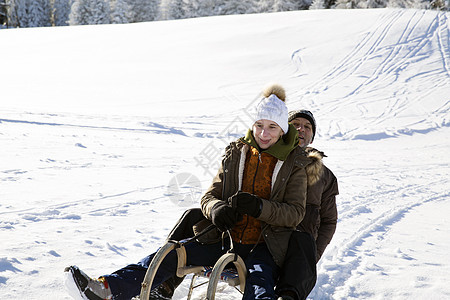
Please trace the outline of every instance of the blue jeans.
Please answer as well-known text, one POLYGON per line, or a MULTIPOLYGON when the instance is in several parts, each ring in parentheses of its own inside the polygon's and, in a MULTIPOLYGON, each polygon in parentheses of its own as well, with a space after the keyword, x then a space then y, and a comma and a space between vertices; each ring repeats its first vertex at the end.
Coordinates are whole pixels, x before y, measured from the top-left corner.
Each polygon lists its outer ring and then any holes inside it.
MULTIPOLYGON (((234 243, 235 250, 244 260, 248 271, 243 299, 247 300, 254 299, 277 299, 274 290, 275 282, 278 276, 278 268, 265 244, 260 244, 251 251, 254 245, 244 245, 234 243)), ((141 284, 144 278, 149 265, 155 254, 154 253, 146 257, 136 264, 132 264, 116 271, 109 275, 104 275, 109 285, 115 300, 128 300, 140 294, 141 284)), ((211 266, 227 251, 222 249, 222 242, 208 245, 203 245, 193 241, 185 246, 187 254, 187 265, 196 265, 211 266)), ((175 275, 177 266, 177 257, 175 251, 171 251, 162 262, 153 281, 152 290, 168 279, 175 275)))

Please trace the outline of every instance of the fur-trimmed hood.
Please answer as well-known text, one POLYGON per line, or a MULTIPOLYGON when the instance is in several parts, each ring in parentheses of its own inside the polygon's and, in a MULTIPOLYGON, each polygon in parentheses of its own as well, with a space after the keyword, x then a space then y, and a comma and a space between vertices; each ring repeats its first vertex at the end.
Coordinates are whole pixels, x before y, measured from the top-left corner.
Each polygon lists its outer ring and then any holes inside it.
POLYGON ((308 156, 312 161, 306 168, 307 175, 308 179, 308 186, 311 186, 315 184, 319 180, 323 173, 323 163, 322 158, 325 156, 324 153, 313 148, 309 147, 308 147, 304 150, 307 152, 308 156))

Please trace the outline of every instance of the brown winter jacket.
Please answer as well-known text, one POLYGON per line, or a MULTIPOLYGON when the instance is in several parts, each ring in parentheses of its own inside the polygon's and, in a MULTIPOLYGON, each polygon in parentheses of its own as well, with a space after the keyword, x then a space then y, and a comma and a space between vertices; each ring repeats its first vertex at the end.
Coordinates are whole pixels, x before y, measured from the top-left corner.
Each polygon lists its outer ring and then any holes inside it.
POLYGON ((304 231, 310 233, 316 241, 317 253, 317 261, 319 260, 333 236, 336 230, 338 214, 336 204, 336 197, 339 193, 337 180, 334 174, 325 166, 321 164, 321 160, 325 155, 321 152, 308 146, 306 149, 309 158, 315 160, 314 166, 320 166, 320 170, 316 173, 320 174, 320 178, 315 184, 308 184, 306 207, 306 213, 301 223, 298 227, 299 231, 304 231))
MULTIPOLYGON (((263 237, 277 265, 282 266, 288 245, 290 234, 302 220, 305 213, 307 182, 307 174, 306 167, 314 161, 308 158, 306 152, 301 147, 296 147, 289 154, 284 161, 278 160, 275 166, 272 179, 272 189, 269 199, 262 199, 263 204, 261 215, 257 218, 261 223, 263 237)), ((213 180, 212 184, 201 200, 201 208, 204 215, 211 220, 211 209, 218 201, 227 201, 227 199, 241 189, 243 169, 246 154, 249 146, 240 140, 231 143, 226 149, 226 152, 218 173, 213 180)))

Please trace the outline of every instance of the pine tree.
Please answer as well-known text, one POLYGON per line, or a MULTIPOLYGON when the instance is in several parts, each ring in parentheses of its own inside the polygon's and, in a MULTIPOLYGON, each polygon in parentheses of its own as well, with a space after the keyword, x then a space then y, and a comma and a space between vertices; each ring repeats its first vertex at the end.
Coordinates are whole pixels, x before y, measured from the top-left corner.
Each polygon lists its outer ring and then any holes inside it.
POLYGON ((430 1, 430 8, 433 9, 441 10, 445 11, 449 9, 449 0, 434 0, 430 1))
POLYGON ((283 0, 274 0, 273 6, 273 10, 274 12, 291 11, 298 10, 300 6, 298 3, 302 1, 283 0))
POLYGON ((224 0, 223 2, 217 5, 216 14, 219 15, 224 15, 243 14, 247 14, 256 13, 257 11, 255 7, 255 3, 252 1, 229 0, 224 0))
POLYGON ((90 10, 92 14, 88 24, 109 24, 110 22, 110 3, 104 0, 91 0, 90 3, 90 10))
POLYGON ((383 8, 387 6, 387 2, 384 0, 366 0, 356 3, 356 7, 359 8, 383 8))
POLYGON ((309 8, 310 9, 325 9, 325 4, 324 0, 314 0, 309 8))
POLYGON ((425 9, 429 8, 429 2, 426 0, 412 0, 411 6, 410 7, 417 9, 425 9))
POLYGON ((128 6, 129 14, 128 18, 130 23, 135 22, 140 22, 153 21, 159 19, 159 12, 160 0, 127 0, 128 6))
POLYGON ((216 1, 212 0, 190 0, 191 3, 195 9, 191 13, 193 16, 198 17, 211 16, 219 14, 219 10, 217 7, 216 1))
POLYGON ((5 0, 0 0, 0 28, 5 24, 7 23, 7 8, 5 0))
POLYGON ((73 0, 53 0, 53 24, 56 26, 67 26, 69 21, 69 16, 71 9, 71 7, 73 0))
POLYGON ((186 0, 188 1, 184 2, 184 9, 185 17, 188 18, 193 18, 201 16, 198 13, 199 8, 198 7, 198 1, 186 0))
POLYGON ((8 10, 8 22, 11 27, 28 27, 30 20, 28 12, 28 8, 29 2, 31 0, 10 0, 8 10))
POLYGON ((180 19, 186 18, 185 7, 186 6, 183 0, 172 0, 168 2, 167 7, 167 19, 171 20, 180 19))
POLYGON ((29 16, 29 22, 27 27, 44 27, 51 26, 51 6, 49 0, 36 0, 29 2, 28 12, 29 16))
POLYGON ((351 9, 356 7, 355 2, 354 4, 353 0, 337 0, 336 3, 336 8, 339 9, 351 9))
POLYGON ((69 25, 82 25, 87 24, 87 19, 88 9, 86 4, 85 1, 81 0, 75 0, 73 4, 72 3, 71 11, 69 15, 69 25))
POLYGON ((41 27, 52 26, 52 4, 51 0, 10 0, 8 3, 7 12, 8 22, 9 26, 14 27, 41 27))
POLYGON ((324 6, 326 9, 335 8, 336 4, 336 0, 324 0, 324 6))
POLYGON ((296 9, 301 10, 308 10, 312 3, 312 0, 303 0, 301 1, 297 1, 299 2, 298 4, 298 8, 296 9))
POLYGON ((273 12, 274 4, 274 0, 260 0, 255 3, 256 12, 261 13, 273 12))
POLYGON ((115 0, 110 4, 112 5, 111 12, 111 23, 114 24, 125 24, 129 22, 128 17, 129 13, 128 12, 128 3, 124 0, 115 0))
POLYGON ((71 12, 69 18, 69 25, 81 25, 104 24, 110 24, 110 8, 109 3, 104 0, 75 0, 72 6, 71 12))

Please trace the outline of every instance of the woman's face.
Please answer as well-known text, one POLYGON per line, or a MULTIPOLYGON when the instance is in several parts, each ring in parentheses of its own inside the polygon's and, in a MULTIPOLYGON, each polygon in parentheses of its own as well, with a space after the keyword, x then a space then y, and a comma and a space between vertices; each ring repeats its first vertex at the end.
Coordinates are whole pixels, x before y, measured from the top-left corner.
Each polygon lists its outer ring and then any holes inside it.
POLYGON ((267 149, 278 141, 278 140, 283 134, 281 127, 276 123, 272 121, 263 119, 255 122, 252 129, 255 140, 261 149, 267 149))

